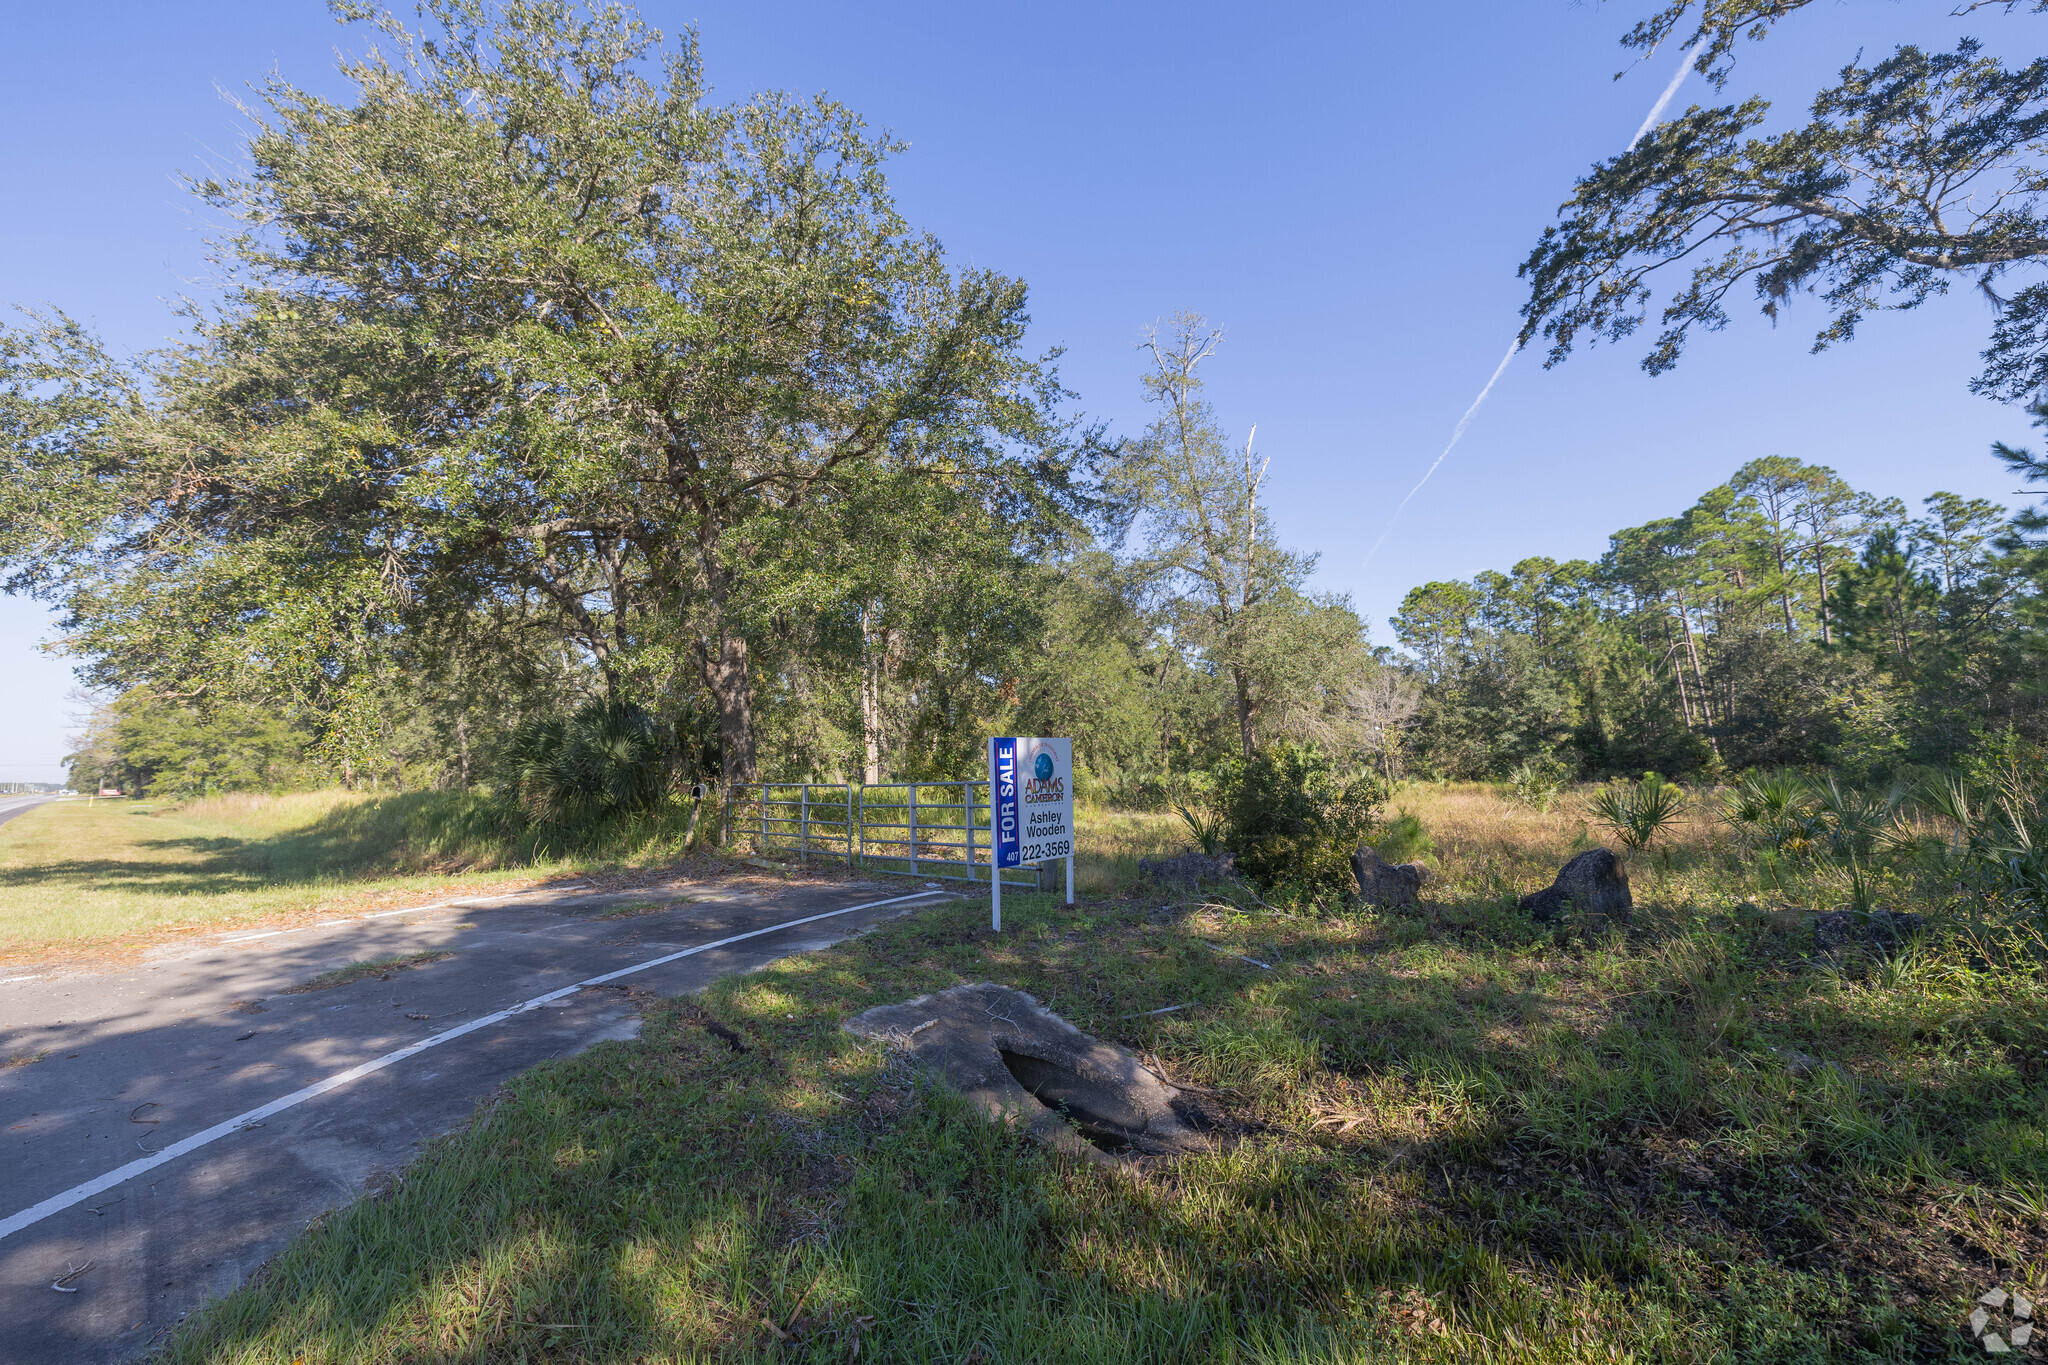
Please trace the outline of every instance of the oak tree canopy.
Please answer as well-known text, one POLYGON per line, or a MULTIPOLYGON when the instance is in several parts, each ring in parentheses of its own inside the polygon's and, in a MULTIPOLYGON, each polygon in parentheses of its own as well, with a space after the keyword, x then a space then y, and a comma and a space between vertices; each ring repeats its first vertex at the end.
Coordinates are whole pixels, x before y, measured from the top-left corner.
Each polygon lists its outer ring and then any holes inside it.
MULTIPOLYGON (((1579 342, 1631 338, 1661 293, 1660 329, 1642 363, 1652 375, 1675 366, 1692 330, 1725 327, 1731 299, 1745 293, 1774 321, 1803 294, 1826 309, 1813 350, 1850 340, 1870 312, 1911 309, 1961 283, 1992 300, 1997 314, 1974 391, 2009 401, 2022 399, 2048 382, 2048 282, 2033 278, 2048 246, 2041 204, 2048 173, 2048 57, 2016 65, 1985 54, 1980 39, 1963 38, 1950 51, 1904 45, 1872 63, 1857 55, 1811 102, 1808 122, 1779 132, 1763 131, 1772 107, 1763 98, 1686 109, 1583 177, 1520 270, 1530 284, 1521 338, 1548 342, 1547 365, 1561 362, 1579 342)), ((1695 52, 1694 66, 1721 90, 1732 78, 1741 41, 1759 39, 1811 0, 1675 0, 1626 34, 1624 45, 1646 53, 1673 39, 1695 52)), ((1956 11, 2020 8, 2017 1, 1956 11)))
POLYGON ((342 65, 354 96, 336 103, 273 75, 248 113, 256 126, 242 171, 195 178, 192 191, 232 225, 216 256, 227 287, 180 345, 132 364, 116 363, 81 327, 53 314, 0 338, 0 417, 9 425, 0 514, 0 565, 68 610, 70 643, 107 682, 184 693, 224 683, 291 693, 344 730, 380 672, 442 666, 473 642, 485 674, 538 640, 595 668, 607 695, 672 712, 686 694, 711 698, 723 771, 752 778, 761 652, 783 623, 846 597, 832 575, 853 532, 883 543, 906 521, 1047 531, 1073 507, 1073 462, 1087 437, 1055 413, 1063 398, 1049 357, 1025 352, 1025 285, 989 270, 959 269, 896 212, 883 167, 900 146, 831 100, 765 93, 720 106, 707 99, 693 34, 670 43, 626 13, 547 0, 431 0, 421 31, 363 7, 335 5, 339 18, 374 25, 381 45, 342 65))

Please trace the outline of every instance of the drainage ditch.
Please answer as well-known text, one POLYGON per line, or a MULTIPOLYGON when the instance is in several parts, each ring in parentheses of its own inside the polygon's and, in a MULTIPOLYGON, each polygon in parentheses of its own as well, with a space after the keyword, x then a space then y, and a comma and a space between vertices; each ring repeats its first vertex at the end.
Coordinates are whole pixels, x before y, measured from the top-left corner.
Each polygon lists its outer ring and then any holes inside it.
POLYGON ((1147 1130, 1147 1120, 1144 1111, 1117 1085, 1088 1078, 1077 1071, 1043 1059, 1007 1050, 1000 1050, 1001 1061, 1014 1079, 1043 1105, 1069 1119, 1092 1145, 1108 1154, 1126 1154, 1133 1138, 1147 1130))

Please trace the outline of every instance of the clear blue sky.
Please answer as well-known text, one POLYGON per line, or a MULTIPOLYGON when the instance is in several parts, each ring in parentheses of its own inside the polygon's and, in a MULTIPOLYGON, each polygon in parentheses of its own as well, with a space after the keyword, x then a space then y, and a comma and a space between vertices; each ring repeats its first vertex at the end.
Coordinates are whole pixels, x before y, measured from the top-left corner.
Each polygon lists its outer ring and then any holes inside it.
MULTIPOLYGON (((1595 350, 1551 372, 1525 353, 1368 566, 1364 561, 1392 509, 1436 456, 1513 333, 1521 291, 1513 271, 1580 171, 1623 147, 1673 71, 1672 53, 1610 80, 1627 62, 1615 39, 1650 1, 1518 0, 1488 4, 874 4, 649 0, 642 12, 665 30, 697 24, 712 82, 727 97, 766 87, 828 92, 911 143, 892 175, 904 212, 964 261, 1023 276, 1031 284, 1038 341, 1066 346, 1065 376, 1087 407, 1129 433, 1143 425, 1134 344, 1144 323, 1187 307, 1228 327, 1210 389, 1225 424, 1272 454, 1272 506, 1285 539, 1322 555, 1318 586, 1351 594, 1379 640, 1407 588, 1539 555, 1597 556, 1611 530, 1678 511, 1748 458, 1778 452, 1832 465, 1858 487, 1915 501, 1936 488, 2003 498, 2015 485, 1985 453, 1992 439, 2029 440, 2025 415, 1966 392, 1991 318, 1966 289, 1915 314, 1874 317, 1858 342, 1816 358, 1805 353, 1820 313, 1796 306, 1775 330, 1746 312, 1722 334, 1700 337, 1676 374, 1645 378, 1636 351, 1595 350)), ((339 94, 332 52, 366 42, 311 0, 102 4, 17 6, 0 61, 0 301, 57 304, 120 346, 148 347, 173 333, 168 297, 203 292, 202 221, 174 174, 237 157, 244 129, 221 91, 242 91, 274 66, 299 83, 339 94)), ((1979 34, 1993 51, 2028 59, 2048 49, 2048 19, 1986 11, 1958 21, 1946 0, 1814 5, 1744 57, 1739 84, 1775 96, 1784 121, 1856 51, 1979 34)), ((39 605, 0 597, 0 779, 56 779, 72 722, 69 665, 38 656, 51 619, 39 605)), ((1673 108, 1711 96, 1691 77, 1673 108)))

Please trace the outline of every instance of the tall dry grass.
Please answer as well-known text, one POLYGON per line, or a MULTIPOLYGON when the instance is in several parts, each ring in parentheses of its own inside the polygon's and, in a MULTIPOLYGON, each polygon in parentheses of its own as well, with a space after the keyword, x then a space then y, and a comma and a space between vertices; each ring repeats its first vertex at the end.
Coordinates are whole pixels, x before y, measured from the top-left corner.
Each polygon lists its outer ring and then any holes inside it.
MULTIPOLYGON (((1851 888, 1846 870, 1823 861, 1772 861, 1745 847, 1722 817, 1717 790, 1692 790, 1679 819, 1644 849, 1626 854, 1618 837, 1591 814, 1588 803, 1596 788, 1583 786, 1563 792, 1547 812, 1517 802, 1489 783, 1445 783, 1404 785, 1389 803, 1389 812, 1408 811, 1420 818, 1434 841, 1432 898, 1442 901, 1485 901, 1512 898, 1549 884, 1565 860, 1587 849, 1601 845, 1625 854, 1624 865, 1638 903, 1711 909, 1741 902, 1814 910, 1838 908, 1849 903, 1851 888)), ((1902 906, 1917 894, 1905 870, 1864 869, 1882 902, 1902 906)))
MULTIPOLYGON (((1404 783, 1386 804, 1385 818, 1411 813, 1420 820, 1433 848, 1423 859, 1437 873, 1432 895, 1490 898, 1525 893, 1548 884, 1569 857, 1600 844, 1620 850, 1619 842, 1587 814, 1586 803, 1591 787, 1567 791, 1546 811, 1510 800, 1493 783, 1404 783)), ((1194 847, 1187 826, 1174 814, 1084 810, 1077 813, 1077 886, 1093 894, 1116 894, 1136 884, 1140 859, 1170 856, 1194 847)), ((1711 800, 1695 792, 1679 822, 1628 863, 1631 877, 1647 888, 1679 888, 1704 868, 1720 883, 1732 869, 1733 848, 1711 800)))
POLYGON ((1169 856, 1191 845, 1187 828, 1178 816, 1170 813, 1081 810, 1076 812, 1076 894, 1099 896, 1120 894, 1139 880, 1138 862, 1143 859, 1169 856))

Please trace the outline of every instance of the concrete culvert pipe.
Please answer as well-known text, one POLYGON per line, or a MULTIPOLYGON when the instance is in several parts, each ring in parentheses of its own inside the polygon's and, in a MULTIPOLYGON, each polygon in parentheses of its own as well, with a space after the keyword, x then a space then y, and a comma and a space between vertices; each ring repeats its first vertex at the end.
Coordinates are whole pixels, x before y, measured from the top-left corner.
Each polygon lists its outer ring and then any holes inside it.
POLYGON ((1126 1049, 1095 1039, 1039 1005, 1031 995, 985 981, 869 1010, 847 1022, 846 1027, 859 1036, 902 1046, 914 1063, 936 1074, 993 1120, 1023 1124, 1033 1136, 1056 1148, 1095 1161, 1173 1155, 1212 1148, 1205 1111, 1195 1098, 1165 1083, 1126 1049))

